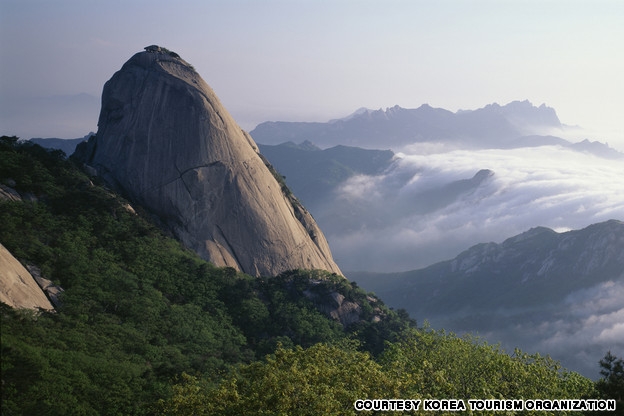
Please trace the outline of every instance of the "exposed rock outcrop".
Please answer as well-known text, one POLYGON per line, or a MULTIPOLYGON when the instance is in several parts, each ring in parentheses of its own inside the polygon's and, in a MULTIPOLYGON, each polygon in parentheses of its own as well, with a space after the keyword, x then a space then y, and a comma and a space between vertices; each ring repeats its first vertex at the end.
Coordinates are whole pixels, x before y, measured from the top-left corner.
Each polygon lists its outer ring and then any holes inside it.
POLYGON ((345 328, 354 323, 360 321, 361 309, 360 305, 355 302, 349 301, 345 301, 345 297, 341 294, 337 292, 332 292, 330 295, 331 302, 322 303, 317 305, 318 309, 335 320, 339 321, 345 328))
POLYGON ((352 324, 369 320, 372 322, 379 322, 384 314, 378 304, 378 299, 372 296, 368 295, 364 298, 356 299, 347 299, 343 293, 336 289, 324 290, 317 290, 323 284, 323 280, 311 280, 309 287, 300 293, 313 302, 317 310, 332 319, 338 322, 345 328, 351 326, 352 324))
POLYGON ((0 301, 14 308, 42 309, 47 310, 54 310, 54 308, 31 274, 24 267, 1 243, 0 245, 0 301))
POLYGON ((55 308, 61 307, 62 303, 60 297, 61 293, 64 291, 61 286, 56 285, 50 280, 43 277, 41 270, 37 267, 33 265, 27 265, 26 268, 31 275, 50 301, 55 308))
POLYGON ((22 198, 20 194, 13 188, 12 187, 1 184, 0 185, 0 200, 15 201, 22 201, 22 198))
POLYGON ((189 64, 167 49, 153 45, 136 54, 104 85, 97 135, 78 147, 74 156, 96 170, 98 175, 131 200, 141 204, 152 212, 188 247, 217 266, 230 266, 253 275, 275 275, 288 269, 321 269, 341 273, 333 260, 325 238, 312 217, 283 187, 260 154, 253 139, 238 126, 212 90, 189 64))

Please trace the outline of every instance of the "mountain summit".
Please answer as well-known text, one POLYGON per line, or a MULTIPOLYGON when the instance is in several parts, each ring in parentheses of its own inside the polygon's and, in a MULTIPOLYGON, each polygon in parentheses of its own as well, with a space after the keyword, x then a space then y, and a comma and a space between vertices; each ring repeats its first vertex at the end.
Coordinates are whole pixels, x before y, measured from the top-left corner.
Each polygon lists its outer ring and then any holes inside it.
POLYGON ((78 147, 74 156, 92 168, 110 185, 152 212, 188 247, 217 266, 230 266, 252 275, 274 275, 289 269, 320 269, 341 273, 334 261, 324 236, 312 217, 281 182, 281 178, 260 154, 254 140, 239 127, 211 89, 191 65, 169 50, 153 45, 134 55, 104 86, 97 135, 78 147))

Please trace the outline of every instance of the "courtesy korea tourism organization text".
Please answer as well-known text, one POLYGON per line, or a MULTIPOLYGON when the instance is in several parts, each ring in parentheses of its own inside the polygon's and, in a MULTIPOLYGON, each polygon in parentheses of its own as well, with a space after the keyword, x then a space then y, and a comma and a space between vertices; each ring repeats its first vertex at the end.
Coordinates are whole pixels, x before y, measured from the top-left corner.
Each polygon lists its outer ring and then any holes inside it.
POLYGON ((600 411, 611 412, 616 410, 616 401, 612 399, 585 399, 543 400, 474 400, 446 399, 440 400, 436 399, 414 400, 390 399, 367 399, 365 400, 355 400, 354 405, 355 410, 364 412, 369 411, 458 411, 553 411, 600 411))

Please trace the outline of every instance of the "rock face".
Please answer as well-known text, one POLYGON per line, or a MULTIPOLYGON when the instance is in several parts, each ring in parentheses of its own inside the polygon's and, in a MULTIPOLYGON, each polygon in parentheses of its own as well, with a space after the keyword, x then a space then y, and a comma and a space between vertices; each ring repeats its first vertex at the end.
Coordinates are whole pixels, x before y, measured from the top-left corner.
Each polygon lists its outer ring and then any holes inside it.
POLYGON ((54 310, 52 305, 33 277, 11 253, 0 243, 0 301, 14 308, 20 308, 54 310))
POLYGON ((289 269, 322 269, 341 274, 340 270, 333 260, 325 238, 312 217, 278 181, 278 176, 260 154, 253 139, 238 126, 211 89, 191 66, 174 53, 162 48, 152 46, 134 55, 104 86, 97 135, 78 147, 74 156, 96 170, 99 176, 130 199, 148 208, 187 246, 217 266, 230 266, 252 275, 274 275, 289 269))

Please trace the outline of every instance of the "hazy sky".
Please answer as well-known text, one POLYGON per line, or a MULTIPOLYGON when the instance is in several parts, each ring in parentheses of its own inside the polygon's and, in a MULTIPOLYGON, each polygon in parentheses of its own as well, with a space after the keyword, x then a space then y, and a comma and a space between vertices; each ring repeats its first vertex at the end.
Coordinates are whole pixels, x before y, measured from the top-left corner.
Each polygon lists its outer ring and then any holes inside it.
POLYGON ((164 45, 192 64, 211 86, 242 127, 250 130, 263 120, 325 120, 345 116, 360 107, 382 108, 398 105, 412 109, 424 103, 452 110, 478 108, 493 102, 503 103, 527 99, 537 105, 544 103, 556 109, 562 123, 577 124, 599 133, 589 136, 624 151, 624 135, 620 120, 624 111, 624 2, 620 0, 562 1, 472 1, 360 0, 304 1, 288 0, 168 1, 0 0, 0 111, 2 133, 46 136, 79 137, 96 128, 98 109, 62 115, 54 122, 46 120, 46 104, 60 108, 51 97, 86 93, 99 99, 103 85, 132 55, 150 44, 164 45))

